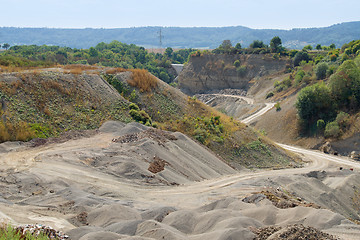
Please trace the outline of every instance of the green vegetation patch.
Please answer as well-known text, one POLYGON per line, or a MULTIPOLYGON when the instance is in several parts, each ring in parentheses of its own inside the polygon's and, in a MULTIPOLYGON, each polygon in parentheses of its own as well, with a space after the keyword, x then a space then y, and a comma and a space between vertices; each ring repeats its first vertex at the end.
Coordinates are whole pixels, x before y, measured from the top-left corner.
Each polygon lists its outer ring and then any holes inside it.
POLYGON ((98 128, 104 121, 112 119, 126 122, 133 121, 127 110, 128 103, 121 99, 115 99, 105 102, 98 96, 94 93, 90 93, 84 85, 85 81, 83 78, 92 76, 86 76, 46 72, 42 72, 38 74, 29 73, 23 74, 18 74, 17 80, 10 82, 0 81, 0 97, 5 108, 0 111, 0 130, 2 132, 0 141, 15 140, 28 140, 35 137, 42 138, 46 138, 52 136, 56 136, 60 133, 70 130, 82 130, 98 128))

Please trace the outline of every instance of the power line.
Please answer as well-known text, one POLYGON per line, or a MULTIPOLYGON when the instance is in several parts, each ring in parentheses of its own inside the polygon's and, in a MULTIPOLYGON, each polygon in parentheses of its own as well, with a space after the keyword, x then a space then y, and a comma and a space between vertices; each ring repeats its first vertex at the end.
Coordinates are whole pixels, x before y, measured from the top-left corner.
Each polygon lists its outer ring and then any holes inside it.
POLYGON ((160 28, 158 32, 159 36, 159 39, 160 49, 162 49, 162 41, 163 37, 162 32, 162 28, 160 28))

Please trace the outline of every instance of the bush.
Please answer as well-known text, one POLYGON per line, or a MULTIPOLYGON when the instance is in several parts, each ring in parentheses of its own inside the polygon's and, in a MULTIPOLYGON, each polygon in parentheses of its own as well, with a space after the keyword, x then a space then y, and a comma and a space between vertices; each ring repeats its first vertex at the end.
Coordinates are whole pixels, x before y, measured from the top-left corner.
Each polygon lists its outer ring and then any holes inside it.
POLYGON ((336 121, 341 129, 344 130, 350 125, 349 120, 350 122, 350 116, 349 114, 344 112, 339 112, 337 116, 335 121, 336 121))
POLYGON ((294 66, 299 66, 302 61, 308 62, 310 59, 310 58, 307 52, 305 51, 299 51, 301 52, 297 52, 295 55, 294 60, 294 66))
POLYGON ((357 110, 360 106, 360 70, 352 60, 347 60, 339 67, 336 73, 331 76, 329 84, 332 94, 339 108, 344 108, 357 110))
POLYGON ((305 75, 305 71, 301 70, 297 72, 295 76, 295 85, 299 85, 299 84, 303 79, 305 75))
POLYGON ((234 65, 236 68, 240 67, 241 64, 239 60, 235 60, 237 61, 234 61, 234 65))
POLYGON ((341 135, 341 131, 339 126, 337 122, 335 121, 328 123, 325 128, 325 132, 324 133, 325 137, 330 138, 328 137, 337 138, 341 135))
POLYGON ((142 123, 146 125, 146 124, 150 124, 151 127, 152 123, 150 116, 143 110, 140 111, 133 109, 132 108, 129 112, 130 116, 136 121, 142 123))
POLYGON ((207 132, 205 129, 198 128, 194 130, 193 135, 196 140, 203 144, 204 144, 206 139, 207 139, 209 134, 207 132))
POLYGON ((268 94, 267 92, 266 99, 267 99, 275 95, 274 94, 273 92, 269 92, 268 94))
POLYGON ((318 80, 325 79, 327 74, 328 66, 326 63, 321 63, 317 65, 316 72, 316 76, 318 80))
POLYGON ((325 121, 321 119, 320 118, 317 122, 317 128, 318 132, 323 132, 325 129, 325 125, 326 127, 325 121))
POLYGON ((276 111, 280 111, 281 109, 280 103, 278 102, 274 105, 276 109, 276 111))
POLYGON ((237 67, 237 69, 236 70, 239 75, 239 76, 244 77, 246 74, 247 70, 247 66, 245 65, 244 65, 237 67))
POLYGON ((135 110, 139 111, 140 109, 137 104, 133 103, 132 103, 127 107, 131 110, 135 110))
POLYGON ((331 97, 330 89, 323 83, 318 83, 311 86, 306 87, 301 90, 299 94, 295 105, 298 111, 298 115, 300 119, 305 125, 303 130, 309 130, 312 125, 316 123, 318 119, 322 119, 326 121, 333 119, 335 116, 335 107, 331 97))

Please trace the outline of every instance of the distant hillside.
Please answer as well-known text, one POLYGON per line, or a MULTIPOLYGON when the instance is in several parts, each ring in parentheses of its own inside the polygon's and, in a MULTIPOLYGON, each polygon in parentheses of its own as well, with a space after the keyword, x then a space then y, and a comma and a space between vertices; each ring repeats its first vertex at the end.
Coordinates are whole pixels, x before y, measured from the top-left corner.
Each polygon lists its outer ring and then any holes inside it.
MULTIPOLYGON (((329 45, 333 43, 338 47, 352 40, 360 38, 360 21, 355 22, 350 22, 333 25, 329 27, 285 30, 263 29, 253 29, 241 26, 231 27, 195 27, 191 28, 173 27, 162 27, 163 42, 162 47, 185 48, 215 48, 220 45, 223 40, 229 39, 234 43, 240 42, 245 48, 254 40, 261 40, 268 44, 273 36, 278 36, 282 39, 284 47, 295 48, 300 48, 309 44, 314 45, 318 44, 329 45)), ((94 29, 90 28, 82 29, 62 29, 40 28, 25 28, 3 27, 0 30, 0 44, 5 43, 12 45, 29 45, 33 44, 40 45, 44 44, 49 45, 57 45, 78 48, 88 48, 102 42, 110 43, 113 39, 124 43, 140 45, 149 48, 159 48, 159 33, 160 27, 116 28, 118 29, 94 29)))

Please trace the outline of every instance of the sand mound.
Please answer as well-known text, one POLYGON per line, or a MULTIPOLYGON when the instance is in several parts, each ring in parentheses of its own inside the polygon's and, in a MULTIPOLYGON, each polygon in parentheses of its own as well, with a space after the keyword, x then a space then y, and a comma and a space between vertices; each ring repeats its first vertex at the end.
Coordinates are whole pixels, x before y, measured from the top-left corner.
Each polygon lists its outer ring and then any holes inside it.
POLYGON ((121 239, 125 236, 124 235, 120 235, 112 232, 104 231, 100 231, 96 232, 92 232, 85 235, 80 238, 79 240, 110 240, 121 239))
POLYGON ((161 239, 178 240, 187 239, 186 235, 182 233, 176 229, 168 225, 163 224, 153 220, 148 220, 138 225, 138 229, 137 230, 136 235, 147 237, 155 239, 161 239))
POLYGON ((120 234, 123 234, 132 236, 136 234, 137 228, 139 224, 143 222, 143 220, 133 220, 131 221, 125 221, 119 222, 112 224, 105 228, 105 230, 113 232, 120 234))
POLYGON ((108 226, 111 224, 124 220, 140 220, 141 218, 140 214, 135 210, 129 207, 128 207, 118 204, 114 205, 109 205, 96 209, 92 211, 88 214, 88 222, 90 225, 103 227, 108 226))

